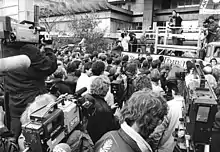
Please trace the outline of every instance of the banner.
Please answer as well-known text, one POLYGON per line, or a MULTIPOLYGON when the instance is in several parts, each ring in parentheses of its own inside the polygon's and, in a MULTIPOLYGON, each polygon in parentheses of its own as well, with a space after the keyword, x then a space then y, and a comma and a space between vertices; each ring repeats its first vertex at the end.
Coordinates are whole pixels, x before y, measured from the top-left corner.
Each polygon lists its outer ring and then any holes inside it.
POLYGON ((216 14, 220 14, 220 9, 201 9, 200 12, 200 14, 210 14, 208 15, 216 14))

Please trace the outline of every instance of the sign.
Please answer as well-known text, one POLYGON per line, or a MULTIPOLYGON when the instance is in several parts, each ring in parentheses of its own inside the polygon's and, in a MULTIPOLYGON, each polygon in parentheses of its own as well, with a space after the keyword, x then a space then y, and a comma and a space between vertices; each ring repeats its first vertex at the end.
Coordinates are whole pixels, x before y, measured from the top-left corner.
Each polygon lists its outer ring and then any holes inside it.
POLYGON ((174 65, 176 65, 186 68, 186 62, 192 60, 191 58, 181 58, 169 56, 164 56, 164 63, 168 63, 174 65))
POLYGON ((210 14, 211 15, 216 14, 220 14, 220 9, 201 9, 200 12, 200 14, 210 14))
MULTIPOLYGON (((169 64, 181 66, 181 67, 186 68, 186 63, 187 61, 191 61, 193 59, 191 58, 178 57, 174 56, 160 55, 152 55, 150 56, 154 59, 152 60, 156 60, 159 59, 160 56, 163 56, 164 58, 163 64, 164 63, 169 63, 169 64)), ((146 55, 145 54, 141 54, 128 52, 122 52, 122 56, 128 55, 129 56, 129 60, 135 59, 139 57, 137 56, 143 55, 141 56, 146 57, 146 55)))

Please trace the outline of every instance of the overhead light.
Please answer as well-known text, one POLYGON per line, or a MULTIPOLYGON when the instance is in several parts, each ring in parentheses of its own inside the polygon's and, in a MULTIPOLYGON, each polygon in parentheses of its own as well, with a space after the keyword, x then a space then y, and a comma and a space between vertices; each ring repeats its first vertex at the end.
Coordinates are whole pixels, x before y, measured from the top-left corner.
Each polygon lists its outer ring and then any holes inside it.
POLYGON ((220 0, 213 0, 214 3, 219 3, 220 1, 220 0))

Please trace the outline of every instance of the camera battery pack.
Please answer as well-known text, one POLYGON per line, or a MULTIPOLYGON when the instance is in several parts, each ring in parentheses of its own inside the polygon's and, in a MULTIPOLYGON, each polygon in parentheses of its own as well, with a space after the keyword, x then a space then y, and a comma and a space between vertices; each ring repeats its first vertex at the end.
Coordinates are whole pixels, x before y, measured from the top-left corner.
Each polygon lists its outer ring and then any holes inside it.
POLYGON ((62 103, 58 104, 58 108, 62 110, 64 113, 64 123, 67 128, 67 133, 68 133, 72 132, 75 128, 80 122, 79 109, 76 104, 76 103, 73 102, 68 100, 65 100, 64 103, 62 103))

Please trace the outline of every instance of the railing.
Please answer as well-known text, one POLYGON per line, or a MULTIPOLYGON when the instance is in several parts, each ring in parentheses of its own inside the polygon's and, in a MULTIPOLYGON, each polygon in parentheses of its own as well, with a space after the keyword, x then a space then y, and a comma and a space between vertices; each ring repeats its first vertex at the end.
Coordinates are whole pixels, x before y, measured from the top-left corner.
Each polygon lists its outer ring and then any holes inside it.
MULTIPOLYGON (((163 49, 181 51, 186 51, 196 53, 196 52, 200 47, 201 49, 201 42, 202 28, 191 28, 173 27, 158 27, 156 28, 155 37, 155 52, 153 53, 157 53, 158 49, 163 49), (187 31, 191 34, 189 31, 193 31, 196 35, 197 44, 196 46, 192 46, 174 45, 168 45, 168 39, 172 39, 173 37, 177 38, 186 39, 187 41, 187 37, 181 33, 182 34, 174 34, 173 35, 172 30, 175 30, 180 29, 186 32, 187 31), (163 38, 163 42, 162 44, 158 44, 159 38, 163 38)), ((193 37, 195 37, 194 35, 193 37)), ((191 36, 192 38, 192 35, 191 36)))

